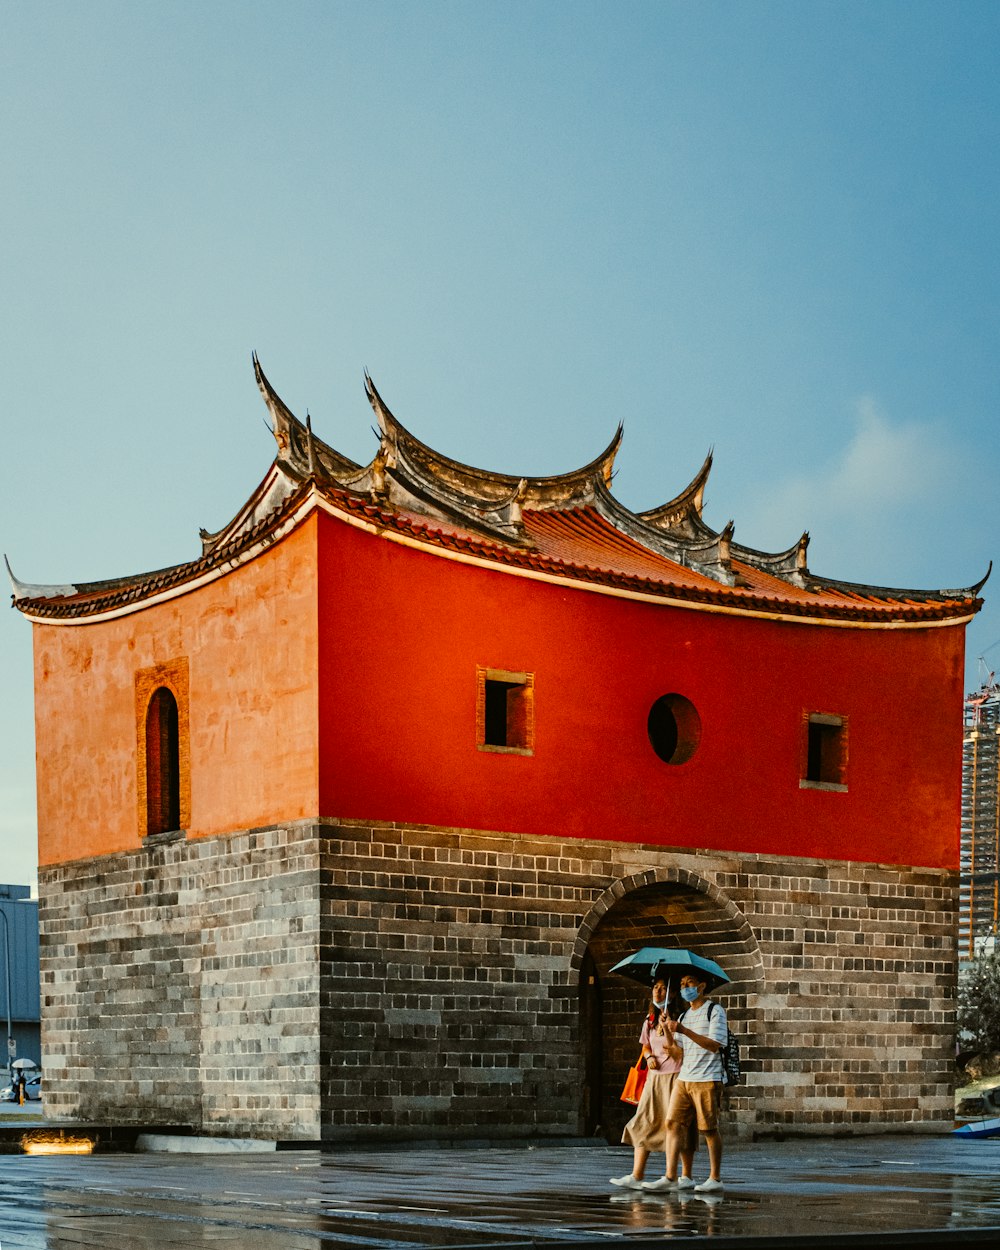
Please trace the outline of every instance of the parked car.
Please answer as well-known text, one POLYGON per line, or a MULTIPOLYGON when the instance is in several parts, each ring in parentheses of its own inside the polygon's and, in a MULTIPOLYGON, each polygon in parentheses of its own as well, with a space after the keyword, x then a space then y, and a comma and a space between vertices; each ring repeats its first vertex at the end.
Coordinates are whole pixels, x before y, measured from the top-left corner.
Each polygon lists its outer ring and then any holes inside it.
MULTIPOLYGON (((26 1079, 25 1090, 25 1097, 27 1101, 40 1100, 42 1096, 41 1074, 36 1073, 26 1079)), ((9 1084, 0 1091, 0 1102, 17 1102, 19 1098, 13 1085, 9 1084)))

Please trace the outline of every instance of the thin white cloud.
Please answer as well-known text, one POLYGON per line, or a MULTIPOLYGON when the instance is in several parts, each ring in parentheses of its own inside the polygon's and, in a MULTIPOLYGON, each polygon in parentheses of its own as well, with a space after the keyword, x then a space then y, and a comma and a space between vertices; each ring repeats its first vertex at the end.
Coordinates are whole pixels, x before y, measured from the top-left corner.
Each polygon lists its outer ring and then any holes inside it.
POLYGON ((822 572, 858 580, 883 575, 890 584, 900 565, 915 567, 918 546, 945 525, 957 505, 963 455, 960 444, 943 425, 892 420, 873 397, 865 395, 855 402, 853 433, 839 455, 826 464, 773 483, 766 496, 756 499, 738 525, 739 535, 753 546, 784 546, 805 527, 811 534, 810 564, 822 572))
POLYGON ((922 423, 892 423, 871 396, 864 396, 856 402, 856 431, 839 462, 831 466, 825 483, 817 483, 834 506, 864 507, 871 515, 927 499, 929 494, 957 467, 957 460, 941 431, 922 423))

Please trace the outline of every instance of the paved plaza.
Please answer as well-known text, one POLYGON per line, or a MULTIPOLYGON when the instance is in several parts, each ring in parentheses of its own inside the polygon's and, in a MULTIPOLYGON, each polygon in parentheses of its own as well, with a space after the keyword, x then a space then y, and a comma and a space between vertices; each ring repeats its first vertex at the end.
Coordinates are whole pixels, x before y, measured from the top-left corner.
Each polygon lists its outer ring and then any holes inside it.
POLYGON ((719 1250, 737 1240, 749 1246, 934 1245, 1000 1241, 1000 1142, 967 1143, 946 1137, 892 1137, 730 1144, 724 1196, 646 1195, 612 1189, 607 1179, 628 1170, 630 1151, 601 1145, 443 1148, 276 1152, 268 1154, 96 1154, 91 1157, 0 1155, 0 1249, 5 1250, 224 1250, 323 1250, 327 1248, 516 1247, 708 1240, 719 1250))

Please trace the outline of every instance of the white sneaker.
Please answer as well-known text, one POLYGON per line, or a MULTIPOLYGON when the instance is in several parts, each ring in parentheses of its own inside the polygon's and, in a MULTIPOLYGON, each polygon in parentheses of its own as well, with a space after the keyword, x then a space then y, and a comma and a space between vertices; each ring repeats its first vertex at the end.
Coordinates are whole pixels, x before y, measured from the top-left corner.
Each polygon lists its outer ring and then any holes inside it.
POLYGON ((700 1193, 708 1193, 722 1191, 724 1187, 723 1181, 710 1178, 705 1181, 695 1186, 695 1192, 700 1193))
POLYGON ((643 1182, 636 1179, 631 1173, 620 1177, 614 1178, 610 1178, 610 1183, 615 1186, 637 1190, 643 1189, 643 1182))
POLYGON ((670 1191, 677 1188, 677 1181, 666 1177, 663 1177, 655 1181, 643 1183, 642 1187, 644 1191, 653 1193, 670 1191))
POLYGON ((691 1189, 695 1188, 695 1181, 690 1177, 681 1175, 678 1179, 677 1186, 679 1190, 691 1189))

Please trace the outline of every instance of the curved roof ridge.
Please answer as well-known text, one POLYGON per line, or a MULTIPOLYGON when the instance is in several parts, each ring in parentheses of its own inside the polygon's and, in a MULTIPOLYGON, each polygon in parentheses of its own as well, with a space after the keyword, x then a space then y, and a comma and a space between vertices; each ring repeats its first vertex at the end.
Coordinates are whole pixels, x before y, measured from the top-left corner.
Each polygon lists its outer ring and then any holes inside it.
POLYGON ((5 553, 4 562, 12 590, 12 600, 15 605, 20 601, 40 597, 67 597, 77 593, 77 588, 74 584, 54 585, 35 584, 23 582, 15 576, 8 558, 5 553))
POLYGON ((538 503, 550 496, 553 504, 565 503, 569 497, 585 497, 593 480, 598 477, 607 484, 611 481, 614 460, 622 442, 624 429, 620 422, 607 447, 589 463, 576 470, 556 475, 543 476, 524 474, 519 475, 498 473, 472 466, 443 455, 418 439, 397 419, 385 403, 367 371, 365 375, 366 392, 383 435, 383 442, 404 450, 412 467, 439 477, 444 475, 465 483, 465 493, 473 497, 486 498, 496 502, 522 482, 526 483, 527 496, 538 503))
POLYGON ((14 575, 5 557, 13 591, 13 601, 15 605, 24 601, 68 599, 122 590, 160 579, 198 561, 185 562, 128 576, 73 584, 30 584, 19 581, 14 575))
POLYGON ((734 556, 745 560, 749 563, 771 564, 786 561, 795 557, 804 544, 808 547, 809 537, 809 532, 805 531, 796 542, 782 552, 767 552, 734 542, 733 549, 734 556))
POLYGON ((678 530, 685 532, 694 518, 702 519, 705 490, 712 466, 714 455, 714 448, 710 448, 701 467, 687 487, 672 499, 658 507, 635 514, 647 523, 657 528, 669 531, 678 530))
POLYGON ((607 521, 627 536, 641 543, 658 554, 662 554, 677 563, 684 565, 683 555, 687 545, 680 538, 654 526, 648 525, 642 516, 631 511, 602 483, 594 492, 594 506, 607 521))
POLYGON ((274 511, 282 506, 285 500, 298 489, 304 479, 288 471, 288 466, 276 459, 269 468, 265 477, 232 519, 220 529, 211 533, 203 529, 199 531, 203 554, 208 554, 217 547, 224 547, 235 541, 241 533, 252 529, 274 511))
POLYGON ((139 590, 138 598, 146 598, 160 589, 192 579, 208 569, 239 558, 243 551, 294 509, 311 486, 304 482, 278 506, 258 520, 252 527, 239 532, 229 541, 208 549, 194 559, 123 577, 66 585, 31 585, 15 580, 8 561, 7 568, 14 587, 14 606, 29 602, 96 598, 139 590))
POLYGON ((871 584, 853 582, 820 576, 810 573, 806 579, 808 587, 815 590, 831 590, 884 602, 889 594, 897 602, 910 601, 914 603, 923 603, 931 601, 947 601, 975 599, 992 572, 992 560, 985 575, 977 582, 967 587, 936 590, 924 589, 883 587, 871 584))
POLYGON ((781 577, 785 580, 794 584, 804 585, 804 580, 808 575, 807 553, 810 540, 809 531, 804 531, 797 542, 782 552, 774 553, 765 552, 736 543, 732 545, 732 557, 770 575, 781 577))
POLYGON ((281 399, 265 375, 256 352, 252 352, 252 357, 256 381, 272 419, 272 433, 278 448, 277 459, 286 463, 300 476, 314 475, 320 469, 334 481, 360 472, 362 467, 336 450, 313 434, 310 419, 304 425, 281 399))
POLYGON ((648 523, 643 515, 634 513, 624 505, 605 487, 598 485, 595 491, 595 502, 607 519, 628 535, 648 548, 687 568, 691 568, 714 581, 729 585, 735 584, 730 565, 730 549, 733 527, 732 521, 719 533, 701 523, 697 538, 688 538, 648 523))
POLYGON ((429 508, 431 516, 437 516, 451 524, 471 525, 495 536, 501 541, 518 543, 524 540, 521 524, 522 507, 526 485, 525 479, 520 479, 501 495, 491 500, 473 496, 441 477, 424 473, 410 463, 409 449, 397 445, 386 471, 383 493, 391 502, 401 502, 405 508, 416 502, 418 511, 429 508))

